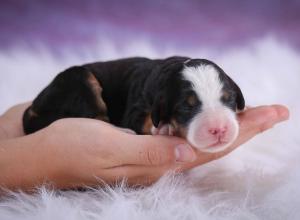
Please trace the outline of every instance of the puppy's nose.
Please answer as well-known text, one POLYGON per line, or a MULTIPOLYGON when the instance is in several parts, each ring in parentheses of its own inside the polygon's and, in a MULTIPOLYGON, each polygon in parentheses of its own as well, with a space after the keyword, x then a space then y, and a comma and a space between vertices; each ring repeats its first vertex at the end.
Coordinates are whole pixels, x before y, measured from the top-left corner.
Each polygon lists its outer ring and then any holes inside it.
POLYGON ((222 127, 224 128, 210 128, 208 131, 210 134, 214 136, 219 138, 223 137, 226 133, 227 131, 227 127, 222 127))

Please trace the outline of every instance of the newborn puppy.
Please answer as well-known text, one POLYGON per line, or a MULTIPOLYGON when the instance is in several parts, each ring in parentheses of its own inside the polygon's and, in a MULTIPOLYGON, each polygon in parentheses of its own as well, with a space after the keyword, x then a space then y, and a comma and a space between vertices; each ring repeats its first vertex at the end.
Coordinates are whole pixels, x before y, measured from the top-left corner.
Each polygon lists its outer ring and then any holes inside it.
POLYGON ((185 57, 169 57, 171 58, 153 60, 145 58, 131 58, 105 62, 99 62, 70 68, 59 74, 38 96, 30 107, 25 111, 23 119, 24 131, 28 134, 47 126, 57 119, 69 117, 78 117, 93 118, 105 121, 119 127, 133 130, 138 134, 151 134, 174 135, 186 138, 191 145, 203 151, 214 152, 222 150, 229 146, 236 138, 238 134, 238 124, 236 118, 236 112, 244 109, 245 103, 241 90, 221 68, 212 62, 204 59, 192 59, 185 57))

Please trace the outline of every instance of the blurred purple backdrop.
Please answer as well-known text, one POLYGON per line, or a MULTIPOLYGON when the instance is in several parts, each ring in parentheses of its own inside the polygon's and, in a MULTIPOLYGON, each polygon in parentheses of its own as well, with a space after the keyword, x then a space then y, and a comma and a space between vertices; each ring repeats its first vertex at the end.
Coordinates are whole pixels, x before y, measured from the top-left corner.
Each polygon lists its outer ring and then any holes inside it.
POLYGON ((0 0, 0 50, 7 50, 21 44, 32 46, 45 45, 52 50, 59 51, 63 48, 73 48, 90 47, 102 37, 111 40, 116 44, 122 46, 127 40, 138 39, 146 39, 152 43, 154 47, 161 48, 168 46, 189 48, 205 46, 220 48, 225 48, 232 45, 239 45, 269 35, 275 36, 281 41, 286 42, 298 49, 300 48, 300 0, 253 0, 249 1, 231 0, 224 1, 206 0, 192 0, 186 1, 174 0, 170 1, 158 0, 112 0, 108 1, 62 0, 29 1, 11 0, 1 1, 0 0))

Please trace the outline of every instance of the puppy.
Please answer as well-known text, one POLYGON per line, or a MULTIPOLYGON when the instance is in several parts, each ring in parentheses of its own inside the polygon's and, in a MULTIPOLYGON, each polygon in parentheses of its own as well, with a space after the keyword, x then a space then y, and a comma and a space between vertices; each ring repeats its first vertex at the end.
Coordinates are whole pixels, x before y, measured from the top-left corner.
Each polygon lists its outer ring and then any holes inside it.
POLYGON ((149 134, 174 135, 185 138, 193 146, 202 151, 211 152, 221 151, 233 143, 238 134, 238 125, 235 112, 244 110, 245 104, 243 95, 240 89, 236 84, 221 68, 211 61, 203 59, 193 59, 186 57, 172 57, 165 59, 150 59, 137 57, 105 62, 100 62, 72 67, 58 74, 55 78, 37 97, 25 112, 23 118, 24 130, 26 134, 34 132, 47 126, 56 120, 69 117, 77 117, 92 118, 105 121, 119 127, 133 130, 138 134, 149 134))

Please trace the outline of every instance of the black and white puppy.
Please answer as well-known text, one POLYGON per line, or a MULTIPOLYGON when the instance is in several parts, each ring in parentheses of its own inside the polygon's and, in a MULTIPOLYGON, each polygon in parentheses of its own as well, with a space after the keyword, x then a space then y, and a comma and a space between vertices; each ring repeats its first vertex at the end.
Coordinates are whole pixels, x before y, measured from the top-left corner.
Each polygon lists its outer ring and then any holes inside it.
POLYGON ((223 150, 235 140, 238 134, 238 124, 236 118, 236 112, 244 109, 245 103, 241 90, 234 82, 221 68, 211 61, 203 59, 191 59, 187 57, 172 57, 165 59, 131 58, 105 62, 100 62, 72 67, 60 73, 37 97, 29 108, 24 113, 23 121, 25 134, 31 133, 47 126, 57 119, 71 117, 78 117, 93 118, 105 121, 119 127, 131 129, 138 134, 151 134, 174 135, 186 138, 191 145, 203 151, 212 152, 223 150))

